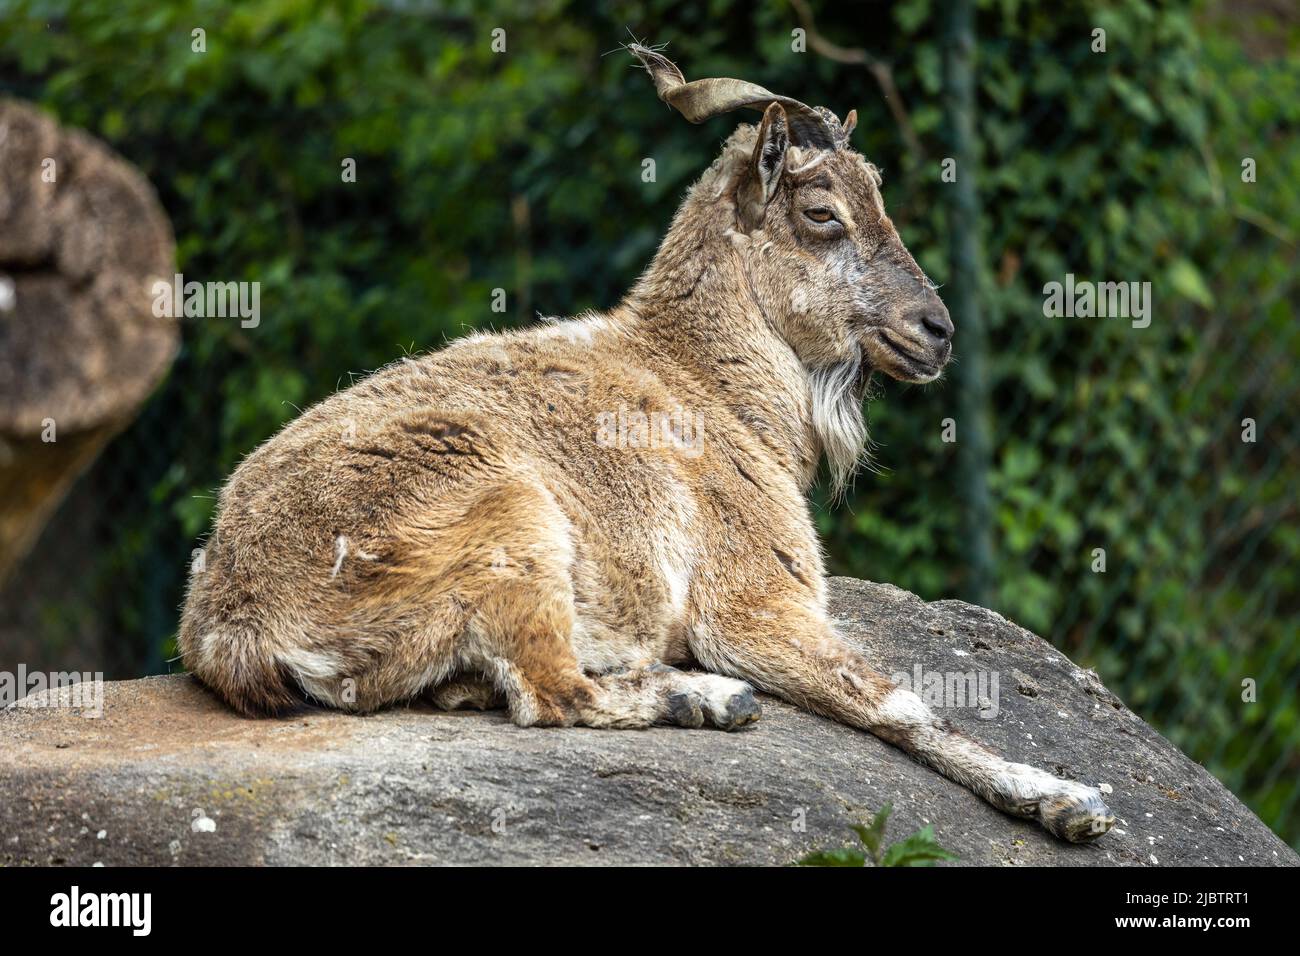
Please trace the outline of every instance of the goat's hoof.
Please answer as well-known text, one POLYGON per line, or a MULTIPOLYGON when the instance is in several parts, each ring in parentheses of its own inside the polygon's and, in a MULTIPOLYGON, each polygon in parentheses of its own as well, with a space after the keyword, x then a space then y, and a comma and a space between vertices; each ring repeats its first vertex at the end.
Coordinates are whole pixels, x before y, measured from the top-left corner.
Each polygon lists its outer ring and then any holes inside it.
POLYGON ((746 688, 746 690, 733 699, 729 712, 734 723, 726 729, 732 729, 758 720, 762 713, 762 706, 751 688, 746 688))
POLYGON ((762 711, 761 705, 750 686, 742 682, 723 678, 729 686, 716 689, 711 688, 706 700, 706 711, 711 722, 715 726, 724 730, 733 730, 759 719, 762 711))
POLYGON ((1073 843, 1081 843, 1093 841, 1109 831, 1116 819, 1108 809, 1099 792, 1089 787, 1078 785, 1070 789, 1045 795, 1038 800, 1038 816, 1043 826, 1056 836, 1073 843))
POLYGON ((668 697, 668 715, 672 723, 678 726, 689 728, 698 728, 703 726, 704 720, 704 702, 701 696, 690 691, 672 692, 668 697))
POLYGON ((761 705, 750 686, 742 681, 715 675, 693 675, 689 688, 672 692, 668 698, 668 715, 671 722, 683 727, 698 728, 706 723, 724 730, 734 730, 758 719, 761 715, 761 705))

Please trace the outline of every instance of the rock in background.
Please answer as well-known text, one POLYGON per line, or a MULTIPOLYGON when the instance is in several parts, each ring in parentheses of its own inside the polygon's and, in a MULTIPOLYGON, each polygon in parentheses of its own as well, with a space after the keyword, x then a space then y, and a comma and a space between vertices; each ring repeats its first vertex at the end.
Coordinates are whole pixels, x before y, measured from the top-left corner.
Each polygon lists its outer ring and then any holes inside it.
POLYGON ((175 259, 172 229, 153 190, 141 174, 98 141, 77 129, 64 129, 29 104, 0 99, 0 583, 21 560, 72 483, 109 440, 129 422, 172 362, 180 338, 176 321, 153 315, 151 288, 156 280, 171 281, 175 259))
POLYGON ((1 864, 789 864, 809 852, 853 843, 850 827, 890 800, 895 808, 886 836, 893 842, 930 823, 940 843, 974 865, 1296 865, 1300 859, 1219 782, 1133 714, 1099 682, 1041 639, 991 612, 953 600, 928 604, 897 588, 843 578, 832 580, 833 610, 844 634, 889 672, 995 672, 1000 676, 997 717, 982 719, 974 706, 943 711, 956 725, 1010 757, 1104 789, 1118 824, 1095 845, 1065 845, 1029 823, 1010 818, 871 736, 807 714, 767 697, 762 720, 739 733, 669 728, 634 731, 516 728, 500 712, 444 714, 419 705, 361 718, 307 708, 292 717, 259 721, 238 718, 186 675, 109 684, 98 719, 68 706, 69 690, 35 695, 0 714, 0 857, 1 864))

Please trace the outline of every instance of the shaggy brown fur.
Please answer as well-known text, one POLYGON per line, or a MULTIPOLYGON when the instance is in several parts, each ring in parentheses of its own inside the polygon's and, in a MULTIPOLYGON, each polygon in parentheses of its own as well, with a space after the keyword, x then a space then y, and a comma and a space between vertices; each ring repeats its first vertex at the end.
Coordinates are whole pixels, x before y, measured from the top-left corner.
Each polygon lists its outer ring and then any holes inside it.
POLYGON ((332 706, 363 712, 427 694, 443 707, 504 705, 521 726, 641 727, 657 723, 734 728, 759 716, 751 685, 890 740, 1010 813, 1033 817, 1068 840, 1091 839, 1112 821, 1096 791, 1002 759, 952 731, 910 692, 896 687, 837 637, 826 615, 823 560, 804 496, 824 456, 838 485, 851 473, 863 448, 862 393, 874 371, 912 382, 933 380, 949 358, 952 327, 946 311, 884 212, 876 169, 845 145, 804 147, 792 141, 783 106, 773 101, 759 127, 741 126, 684 201, 651 265, 622 303, 609 311, 511 333, 469 336, 434 354, 401 360, 313 407, 242 462, 224 489, 204 568, 192 576, 179 639, 188 668, 234 707, 248 714, 278 711, 305 696, 332 706))

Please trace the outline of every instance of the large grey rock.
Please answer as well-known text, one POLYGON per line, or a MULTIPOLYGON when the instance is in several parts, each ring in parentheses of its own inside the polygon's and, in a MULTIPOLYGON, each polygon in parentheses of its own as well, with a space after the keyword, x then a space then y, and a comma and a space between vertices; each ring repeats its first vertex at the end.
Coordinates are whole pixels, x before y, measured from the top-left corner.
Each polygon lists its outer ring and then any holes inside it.
POLYGON ((103 716, 92 720, 67 707, 12 706, 0 719, 0 864, 204 864, 547 863, 590 864, 787 864, 810 851, 851 843, 849 827, 889 800, 896 806, 887 837, 898 840, 927 822, 965 864, 1018 865, 1297 864, 1297 856, 1217 781, 1124 707, 1091 673, 1080 670, 1047 643, 990 611, 951 601, 928 604, 897 588, 837 578, 833 608, 845 634, 890 672, 997 672, 997 716, 986 720, 972 707, 946 709, 954 723, 1011 757, 1108 790, 1117 827, 1093 846, 1070 846, 998 811, 874 738, 766 698, 763 720, 738 733, 670 728, 635 731, 516 728, 499 713, 441 713, 417 705, 363 718, 311 709, 291 718, 256 721, 236 717, 186 675, 107 684, 103 716))

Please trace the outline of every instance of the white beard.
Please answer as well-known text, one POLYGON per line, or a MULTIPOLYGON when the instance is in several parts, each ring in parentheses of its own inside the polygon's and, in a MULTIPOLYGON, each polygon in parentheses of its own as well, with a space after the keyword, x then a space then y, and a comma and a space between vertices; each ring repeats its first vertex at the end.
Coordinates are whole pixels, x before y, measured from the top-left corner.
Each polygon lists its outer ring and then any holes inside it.
POLYGON ((828 464, 831 477, 831 489, 833 497, 841 497, 862 461, 867 440, 867 427, 863 407, 863 358, 859 351, 853 359, 812 369, 809 374, 812 424, 828 464))

